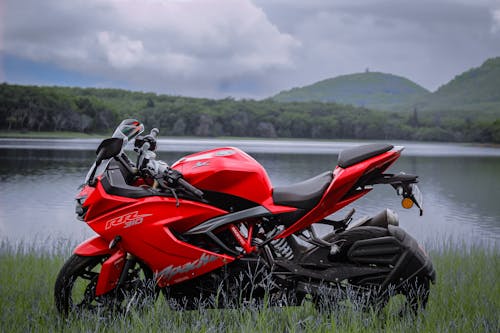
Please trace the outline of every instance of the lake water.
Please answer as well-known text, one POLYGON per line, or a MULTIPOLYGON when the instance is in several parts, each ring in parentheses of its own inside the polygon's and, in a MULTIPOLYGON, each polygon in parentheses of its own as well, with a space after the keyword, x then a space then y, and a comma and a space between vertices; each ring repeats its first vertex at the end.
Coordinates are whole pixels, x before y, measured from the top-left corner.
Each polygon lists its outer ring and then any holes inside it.
MULTIPOLYGON (((400 218, 400 225, 428 247, 439 248, 442 244, 452 242, 466 246, 474 245, 499 247, 500 243, 500 149, 467 145, 401 142, 391 142, 406 147, 403 155, 389 171, 395 173, 402 171, 420 175, 420 187, 424 195, 424 215, 419 218, 417 209, 405 210, 400 206, 400 200, 390 186, 379 185, 369 194, 334 215, 341 218, 351 206, 358 210, 354 218, 375 214, 386 207, 396 210, 400 218)), ((15 241, 37 242, 48 245, 52 242, 68 239, 75 243, 81 241, 94 234, 85 224, 75 218, 73 198, 95 156, 95 149, 101 140, 94 139, 56 140, 0 139, 0 237, 15 241)), ((222 146, 236 146, 248 152, 266 168, 273 184, 282 185, 300 181, 335 167, 338 153, 342 150, 360 144, 359 142, 242 140, 172 139, 167 138, 159 141, 159 158, 171 163, 187 153, 222 146)), ((320 232, 330 231, 321 227, 320 232)))

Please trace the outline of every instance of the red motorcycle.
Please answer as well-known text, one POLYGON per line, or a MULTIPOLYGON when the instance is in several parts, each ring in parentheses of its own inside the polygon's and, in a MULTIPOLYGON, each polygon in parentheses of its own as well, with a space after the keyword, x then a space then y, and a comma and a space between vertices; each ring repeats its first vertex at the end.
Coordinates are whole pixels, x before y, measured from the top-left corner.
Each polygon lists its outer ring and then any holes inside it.
POLYGON ((171 166, 156 159, 157 128, 148 135, 139 137, 145 127, 137 120, 129 119, 121 123, 111 138, 103 140, 96 151, 97 157, 76 199, 76 212, 79 219, 86 222, 98 235, 80 244, 61 269, 55 284, 55 304, 61 315, 77 310, 121 310, 133 301, 154 300, 161 290, 173 303, 192 310, 201 304, 218 307, 231 306, 230 299, 239 304, 267 299, 277 303, 298 304, 306 297, 319 304, 334 304, 354 291, 370 305, 383 305, 392 295, 403 294, 412 310, 425 306, 429 292, 429 284, 435 280, 435 272, 428 256, 415 240, 398 226, 398 216, 389 208, 372 217, 351 222, 354 209, 342 220, 334 220, 327 217, 368 193, 375 184, 390 184, 402 198, 404 208, 417 206, 422 216, 422 198, 414 175, 384 173, 399 157, 403 148, 381 143, 365 145, 341 151, 335 168, 310 179, 287 186, 273 187, 265 170, 255 159, 237 148, 229 147, 214 149, 183 157, 171 166), (124 146, 135 138, 136 163, 132 163, 124 153, 124 146), (332 232, 321 237, 315 231, 313 224, 323 224, 332 227, 332 232))

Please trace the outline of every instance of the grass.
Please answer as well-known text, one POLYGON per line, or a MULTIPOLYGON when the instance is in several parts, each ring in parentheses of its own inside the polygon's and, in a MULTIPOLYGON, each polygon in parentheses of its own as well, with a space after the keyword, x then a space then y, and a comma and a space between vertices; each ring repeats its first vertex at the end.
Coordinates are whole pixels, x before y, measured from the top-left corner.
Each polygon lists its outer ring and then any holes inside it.
POLYGON ((500 255, 498 249, 463 249, 453 246, 431 253, 437 272, 437 282, 432 288, 427 309, 416 318, 398 316, 391 313, 392 303, 381 316, 372 312, 358 312, 347 306, 331 314, 318 312, 310 301, 299 307, 270 308, 265 306, 260 308, 250 307, 239 309, 217 310, 202 309, 193 311, 172 311, 163 297, 144 311, 131 310, 124 315, 104 319, 92 314, 86 314, 65 319, 58 316, 53 303, 53 286, 58 272, 64 261, 70 254, 72 246, 63 242, 58 243, 49 251, 43 251, 25 244, 15 246, 5 241, 0 244, 0 332, 58 331, 81 332, 95 332, 99 331, 130 332, 160 331, 173 332, 372 332, 500 332, 500 255))

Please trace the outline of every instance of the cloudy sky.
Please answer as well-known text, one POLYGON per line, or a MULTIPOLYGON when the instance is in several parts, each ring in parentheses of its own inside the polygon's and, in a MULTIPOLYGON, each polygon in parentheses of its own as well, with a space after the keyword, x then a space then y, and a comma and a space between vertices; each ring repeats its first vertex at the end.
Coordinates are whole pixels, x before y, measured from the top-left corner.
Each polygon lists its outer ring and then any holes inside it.
POLYGON ((370 70, 396 74, 406 77, 433 91, 467 69, 478 66, 489 57, 500 56, 500 0, 293 0, 0 0, 0 82, 28 84, 109 87, 200 97, 264 98, 283 90, 340 75, 370 70))

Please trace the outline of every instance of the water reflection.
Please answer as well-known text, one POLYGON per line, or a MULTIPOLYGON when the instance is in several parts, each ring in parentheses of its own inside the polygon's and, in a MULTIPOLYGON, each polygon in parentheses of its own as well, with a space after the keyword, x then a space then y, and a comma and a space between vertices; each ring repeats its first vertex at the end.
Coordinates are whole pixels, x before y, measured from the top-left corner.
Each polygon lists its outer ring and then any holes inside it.
MULTIPOLYGON (((392 172, 403 171, 420 175, 420 187, 424 195, 424 217, 419 217, 416 209, 408 211, 400 208, 400 201, 391 187, 379 185, 368 195, 354 204, 358 212, 357 217, 374 214, 386 207, 394 209, 400 216, 402 226, 422 242, 436 246, 444 240, 463 241, 467 244, 499 243, 500 239, 500 219, 498 170, 500 170, 500 157, 492 155, 489 151, 483 157, 479 154, 463 156, 422 156, 416 153, 401 157, 392 168, 392 172)), ((63 150, 44 147, 22 149, 0 148, 0 238, 5 237, 16 240, 21 239, 68 238, 74 241, 81 241, 93 233, 84 223, 75 219, 73 198, 95 156, 94 148, 98 144, 92 143, 92 150, 79 149, 63 150)), ((335 167, 337 154, 283 154, 272 151, 268 153, 257 152, 252 154, 266 169, 274 185, 282 185, 303 180, 335 167)), ((159 157, 171 163, 187 153, 162 151, 159 157)), ((339 217, 345 214, 345 209, 335 215, 339 217)), ((329 231, 323 227, 322 232, 329 231)))
MULTIPOLYGON (((400 217, 401 225, 419 240, 437 246, 445 240, 450 240, 472 244, 484 245, 484 242, 495 243, 500 242, 500 209, 498 202, 500 191, 498 180, 498 170, 500 170, 500 159, 489 157, 438 157, 402 156, 388 171, 395 173, 402 171, 419 175, 420 179, 419 185, 424 195, 424 216, 420 217, 416 209, 406 210, 400 206, 400 197, 396 196, 394 190, 388 186, 378 185, 371 193, 335 214, 339 218, 346 214, 351 207, 357 208, 357 215, 373 215, 386 207, 395 210, 400 217)), ((265 166, 274 184, 279 185, 306 179, 330 168, 336 163, 336 156, 318 155, 299 156, 295 155, 272 156, 264 154, 255 154, 256 158, 265 166)), ((330 230, 323 228, 325 232, 330 230)))

